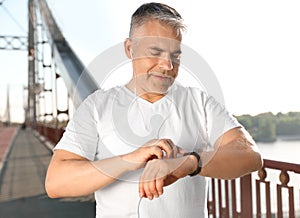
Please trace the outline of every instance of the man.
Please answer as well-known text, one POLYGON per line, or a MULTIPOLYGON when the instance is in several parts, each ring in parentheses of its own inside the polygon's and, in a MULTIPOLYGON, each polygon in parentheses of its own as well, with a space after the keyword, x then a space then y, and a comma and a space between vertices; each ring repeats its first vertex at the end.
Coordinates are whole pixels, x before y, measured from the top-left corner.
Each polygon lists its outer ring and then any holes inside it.
POLYGON ((193 88, 186 88, 174 83, 178 73, 181 52, 180 45, 183 27, 181 15, 174 9, 161 3, 149 3, 141 6, 132 16, 130 35, 124 44, 126 55, 132 59, 133 77, 125 86, 117 87, 107 90, 98 90, 87 98, 78 109, 69 124, 63 137, 56 147, 47 173, 46 188, 48 195, 53 198, 60 197, 86 195, 94 192, 97 203, 97 217, 201 217, 207 217, 206 204, 207 182, 205 177, 228 179, 236 178, 261 168, 262 162, 260 155, 257 151, 255 143, 241 125, 217 102, 199 89, 193 88))

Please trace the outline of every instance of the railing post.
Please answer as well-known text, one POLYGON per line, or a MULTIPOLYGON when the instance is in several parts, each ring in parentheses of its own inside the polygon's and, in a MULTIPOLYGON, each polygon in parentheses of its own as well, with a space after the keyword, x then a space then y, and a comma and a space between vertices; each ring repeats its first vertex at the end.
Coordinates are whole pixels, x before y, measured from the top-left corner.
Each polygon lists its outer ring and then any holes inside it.
POLYGON ((240 178, 241 198, 241 217, 244 218, 253 218, 252 191, 252 179, 251 174, 249 174, 240 178))

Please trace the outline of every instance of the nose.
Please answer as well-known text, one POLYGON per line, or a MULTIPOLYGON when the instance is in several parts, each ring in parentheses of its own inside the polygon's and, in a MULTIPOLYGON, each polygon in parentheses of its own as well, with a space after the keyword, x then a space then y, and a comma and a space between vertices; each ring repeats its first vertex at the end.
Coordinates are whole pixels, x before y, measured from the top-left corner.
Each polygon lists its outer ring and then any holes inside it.
POLYGON ((173 68, 173 63, 171 58, 169 57, 163 57, 165 58, 160 58, 159 63, 159 68, 162 70, 172 70, 173 68))

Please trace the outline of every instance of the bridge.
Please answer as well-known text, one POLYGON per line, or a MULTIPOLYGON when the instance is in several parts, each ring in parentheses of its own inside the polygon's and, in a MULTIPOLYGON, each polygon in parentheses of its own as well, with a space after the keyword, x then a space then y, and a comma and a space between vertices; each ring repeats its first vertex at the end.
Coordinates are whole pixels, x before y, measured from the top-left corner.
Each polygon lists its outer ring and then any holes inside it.
MULTIPOLYGON (((28 0, 28 36, 0 36, 0 40, 4 41, 1 45, 0 49, 25 51, 28 55, 28 74, 26 117, 23 126, 0 125, 0 217, 95 217, 95 202, 92 196, 85 196, 77 198, 49 199, 45 192, 44 185, 45 175, 52 153, 52 148, 56 144, 63 134, 65 125, 72 116, 72 113, 83 100, 88 95, 99 88, 65 38, 56 22, 54 17, 45 0, 28 0), (66 102, 62 108, 58 102, 66 102), (65 91, 59 91, 62 87, 65 91)), ((264 160, 264 167, 260 171, 235 180, 226 180, 210 179, 208 205, 209 217, 299 217, 300 202, 299 191, 290 182, 290 178, 300 174, 300 165, 270 160, 264 160)), ((5 116, 10 117, 9 107, 5 116)))

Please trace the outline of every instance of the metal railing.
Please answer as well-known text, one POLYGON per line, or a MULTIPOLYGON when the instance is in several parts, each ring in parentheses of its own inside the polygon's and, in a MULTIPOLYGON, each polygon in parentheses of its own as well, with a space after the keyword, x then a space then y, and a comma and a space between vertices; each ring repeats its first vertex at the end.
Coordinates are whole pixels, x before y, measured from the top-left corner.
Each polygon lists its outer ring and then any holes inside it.
POLYGON ((45 137, 46 140, 54 145, 58 143, 62 136, 64 132, 64 129, 62 128, 57 128, 53 126, 49 125, 46 125, 42 123, 37 123, 36 128, 36 129, 41 136, 45 137))
MULTIPOLYGON (((299 178, 300 172, 300 164, 295 164, 277 161, 269 160, 264 160, 264 168, 258 172, 259 177, 256 181, 256 197, 257 217, 261 217, 263 216, 269 218, 273 216, 275 210, 278 217, 297 217, 296 214, 295 209, 299 209, 300 206, 299 201, 299 189, 297 194, 294 190, 300 187, 294 187, 293 184, 289 184, 290 180, 290 175, 293 175, 294 178, 297 177, 299 178), (271 169, 281 173, 277 177, 279 181, 273 189, 274 196, 272 199, 272 182, 267 179, 268 175, 268 169, 271 169), (264 199, 262 199, 261 187, 263 184, 265 187, 264 199), (272 207, 271 201, 277 202, 276 203, 277 208, 272 207), (264 208, 265 214, 262 213, 262 205, 264 208), (294 202, 298 199, 297 205, 296 202, 294 202), (284 191, 288 191, 286 192, 284 196, 284 191), (261 203, 265 201, 265 204, 261 203)), ((300 185, 299 183, 300 179, 296 184, 300 185)))
POLYGON ((280 218, 285 217, 293 218, 300 217, 299 211, 300 207, 300 195, 299 191, 300 181, 300 164, 295 164, 265 159, 264 162, 263 168, 257 172, 250 174, 238 179, 230 180, 210 179, 210 183, 208 197, 208 205, 209 217, 219 217, 223 218, 227 217, 240 218, 256 217, 258 218, 265 217, 267 218, 276 217, 280 218), (289 184, 292 177, 294 184, 289 184))
POLYGON ((210 179, 209 191, 208 196, 209 197, 208 202, 208 209, 209 217, 243 217, 241 218, 253 217, 252 189, 252 175, 250 174, 238 179, 232 180, 210 179))

